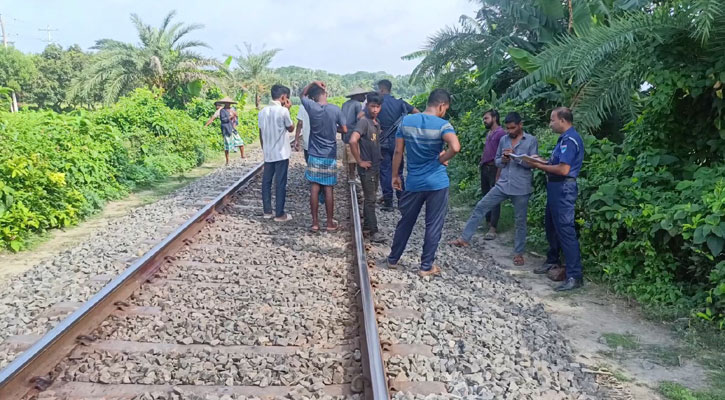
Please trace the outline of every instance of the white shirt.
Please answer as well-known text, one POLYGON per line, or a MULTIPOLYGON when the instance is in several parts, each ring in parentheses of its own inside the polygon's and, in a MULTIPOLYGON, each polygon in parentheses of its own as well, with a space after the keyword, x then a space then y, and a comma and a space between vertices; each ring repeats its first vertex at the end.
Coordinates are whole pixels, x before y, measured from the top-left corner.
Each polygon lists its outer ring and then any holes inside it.
POLYGON ((297 116, 297 120, 302 121, 303 125, 301 134, 302 132, 303 149, 308 150, 310 131, 310 123, 309 116, 304 106, 300 105, 299 110, 297 116))
POLYGON ((293 126, 288 108, 282 106, 280 102, 272 100, 270 104, 260 111, 258 117, 258 121, 263 143, 263 153, 265 162, 274 162, 289 159, 291 154, 291 148, 287 128, 293 126))

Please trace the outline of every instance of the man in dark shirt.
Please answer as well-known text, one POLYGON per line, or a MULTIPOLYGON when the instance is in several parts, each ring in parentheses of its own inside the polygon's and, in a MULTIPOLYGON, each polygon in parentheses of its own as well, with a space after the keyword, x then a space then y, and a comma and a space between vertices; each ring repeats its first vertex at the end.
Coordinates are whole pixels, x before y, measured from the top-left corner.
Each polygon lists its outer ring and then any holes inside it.
POLYGON ((357 124, 359 115, 363 109, 363 102, 368 91, 361 88, 355 88, 346 96, 350 99, 342 104, 341 109, 347 125, 347 135, 343 135, 343 141, 345 144, 345 151, 343 161, 347 169, 348 179, 351 180, 355 178, 355 158, 352 156, 349 141, 350 136, 357 124))
POLYGON ((357 162, 359 174, 363 190, 363 214, 364 220, 363 231, 373 239, 378 230, 375 206, 381 159, 381 155, 379 142, 380 126, 376 119, 380 110, 382 99, 377 93, 367 94, 367 113, 359 120, 350 137, 350 148, 353 156, 357 162))
MULTIPOLYGON (((392 163, 395 147, 395 135, 404 115, 419 113, 419 110, 401 99, 396 99, 390 93, 392 88, 392 84, 389 80, 385 79, 378 82, 377 85, 383 101, 378 118, 381 128, 381 135, 380 144, 382 157, 380 175, 380 184, 383 195, 383 211, 391 211, 393 206, 392 167, 392 163)), ((403 182, 401 190, 395 191, 399 200, 405 187, 403 182)), ((405 165, 401 165, 399 171, 402 183, 402 172, 405 165)))
POLYGON ((308 114, 310 122, 309 153, 308 164, 305 174, 306 179, 312 183, 310 202, 312 217, 312 225, 311 230, 315 232, 320 230, 318 218, 319 196, 320 190, 324 190, 327 216, 327 231, 336 231, 339 227, 337 221, 333 218, 334 208, 333 187, 337 182, 337 132, 345 134, 347 130, 344 118, 339 107, 327 102, 326 85, 322 82, 316 81, 311 83, 304 88, 300 97, 301 102, 308 114))
MULTIPOLYGON (((499 168, 495 164, 495 160, 496 154, 501 138, 506 135, 506 131, 500 126, 499 114, 497 110, 492 109, 485 112, 483 118, 485 127, 489 130, 479 165, 481 177, 481 184, 482 196, 484 196, 495 186, 499 172, 499 168)), ((485 217, 489 225, 489 230, 484 237, 485 240, 493 240, 496 236, 497 225, 500 215, 500 205, 496 205, 485 217)))

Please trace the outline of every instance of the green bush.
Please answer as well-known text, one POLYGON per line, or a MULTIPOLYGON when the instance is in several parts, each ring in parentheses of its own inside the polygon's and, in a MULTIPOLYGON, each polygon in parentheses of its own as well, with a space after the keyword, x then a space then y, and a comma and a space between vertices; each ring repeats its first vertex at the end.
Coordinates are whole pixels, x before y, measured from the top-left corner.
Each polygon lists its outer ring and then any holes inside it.
MULTIPOLYGON (((676 316, 691 312, 697 317, 725 325, 725 167, 720 151, 725 142, 711 126, 718 124, 704 116, 699 119, 705 122, 697 126, 682 125, 669 112, 669 104, 663 102, 659 109, 656 102, 649 111, 625 128, 625 140, 619 144, 584 134, 586 153, 582 172, 578 180, 579 194, 576 210, 576 219, 585 270, 590 277, 596 277, 612 285, 618 292, 627 294, 663 316, 676 316)), ((453 119, 463 150, 451 163, 450 173, 457 196, 467 202, 472 203, 480 198, 478 162, 485 139, 481 116, 488 105, 481 101, 477 107, 453 119)), ((529 241, 532 247, 542 249, 547 247, 543 223, 546 203, 546 177, 540 170, 534 173, 534 191, 529 204, 529 241)), ((498 107, 502 115, 515 108, 534 125, 525 127, 538 138, 541 156, 548 157, 555 146, 558 136, 549 130, 538 115, 525 105, 507 104, 498 107)))
POLYGON ((143 89, 139 89, 110 108, 95 112, 78 111, 68 114, 28 111, 13 114, 0 113, 0 139, 4 145, 0 149, 0 245, 18 251, 32 233, 72 225, 101 207, 106 200, 120 197, 136 186, 150 183, 201 164, 212 149, 220 149, 221 135, 181 111, 169 109, 163 102, 159 93, 143 89))

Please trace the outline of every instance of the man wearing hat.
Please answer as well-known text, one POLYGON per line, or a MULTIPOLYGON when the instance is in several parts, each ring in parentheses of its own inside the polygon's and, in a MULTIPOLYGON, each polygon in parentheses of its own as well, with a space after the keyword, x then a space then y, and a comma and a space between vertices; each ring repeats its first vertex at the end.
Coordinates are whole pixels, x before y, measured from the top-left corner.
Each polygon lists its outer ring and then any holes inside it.
POLYGON ((241 156, 241 158, 244 158, 244 142, 234 127, 234 122, 238 117, 236 111, 230 108, 232 104, 237 104, 237 102, 228 97, 224 97, 224 98, 214 103, 217 109, 213 116, 209 119, 205 125, 205 127, 209 126, 216 118, 220 118, 221 124, 221 131, 224 141, 225 156, 226 160, 226 165, 229 165, 229 151, 236 151, 235 148, 239 147, 241 156))
POLYGON ((355 179, 355 174, 356 164, 355 157, 352 155, 349 143, 349 139, 356 126, 358 120, 358 116, 361 112, 363 108, 363 102, 368 91, 358 87, 351 90, 351 91, 346 97, 350 98, 342 106, 342 112, 346 122, 348 134, 343 135, 343 140, 345 144, 345 153, 343 157, 343 160, 348 169, 348 179, 350 180, 355 179))

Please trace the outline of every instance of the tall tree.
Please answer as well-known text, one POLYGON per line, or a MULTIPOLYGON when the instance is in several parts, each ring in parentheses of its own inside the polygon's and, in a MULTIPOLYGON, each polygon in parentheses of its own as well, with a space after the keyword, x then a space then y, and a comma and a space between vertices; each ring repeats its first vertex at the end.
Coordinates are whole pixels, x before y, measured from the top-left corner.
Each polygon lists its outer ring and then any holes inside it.
POLYGON ((237 46, 239 55, 234 57, 238 67, 233 72, 234 78, 240 82, 244 89, 254 94, 255 107, 259 108, 260 98, 260 94, 266 91, 271 85, 273 75, 269 66, 275 55, 282 49, 261 49, 258 53, 253 52, 252 45, 246 42, 244 44, 246 52, 237 46))
POLYGON ((64 104, 73 105, 83 100, 74 98, 66 98, 66 94, 74 78, 79 76, 83 68, 90 60, 90 55, 83 52, 78 45, 71 46, 66 50, 55 44, 49 44, 40 55, 34 56, 34 62, 38 70, 38 74, 28 94, 29 100, 34 103, 40 108, 50 108, 58 112, 62 110, 64 104))
POLYGON ((203 57, 195 50, 209 45, 197 40, 186 40, 187 35, 204 26, 196 24, 171 23, 177 12, 172 11, 164 19, 158 28, 146 24, 135 14, 131 14, 131 20, 136 28, 140 43, 136 44, 126 43, 110 39, 99 39, 93 49, 99 50, 93 62, 85 71, 82 76, 74 81, 70 95, 87 94, 98 88, 102 89, 104 101, 109 103, 138 87, 144 86, 162 88, 166 94, 173 94, 181 87, 203 81, 218 82, 218 73, 209 67, 222 67, 217 61, 203 57))
POLYGON ((19 100, 25 100, 26 94, 29 90, 37 74, 37 70, 30 57, 11 47, 5 48, 0 47, 0 87, 10 88, 11 92, 16 93, 19 100))

